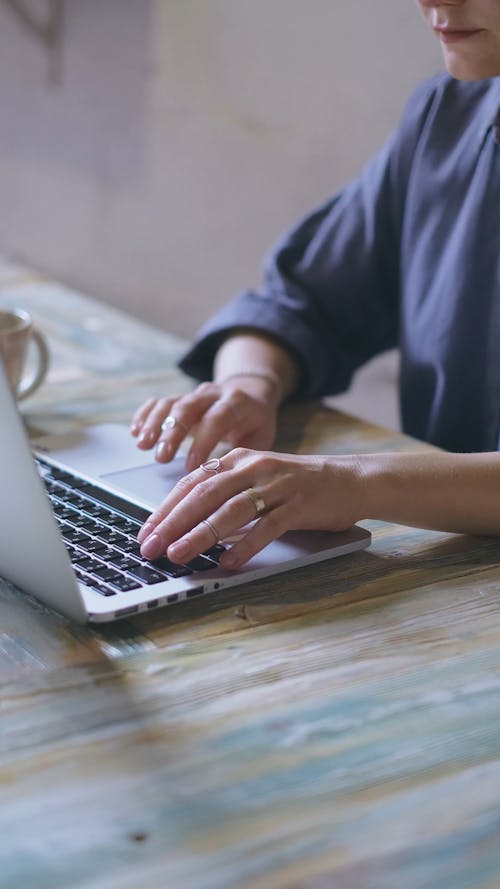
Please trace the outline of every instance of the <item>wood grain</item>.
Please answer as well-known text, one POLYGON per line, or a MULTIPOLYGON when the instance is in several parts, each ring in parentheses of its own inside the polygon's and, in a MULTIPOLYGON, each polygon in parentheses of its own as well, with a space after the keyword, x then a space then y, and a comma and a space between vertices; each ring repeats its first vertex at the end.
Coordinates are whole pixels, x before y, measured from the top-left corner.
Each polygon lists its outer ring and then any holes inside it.
MULTIPOLYGON (((157 889, 437 889, 497 889, 500 884, 500 541, 448 535, 372 522, 373 546, 367 550, 98 630, 76 627, 0 580, 0 889, 157 889)), ((31 308, 50 337, 54 355, 52 375, 44 389, 25 406, 30 427, 57 430, 106 418, 124 420, 154 381, 159 389, 185 385, 173 367, 182 343, 57 285, 5 264, 1 268, 0 303, 31 308), (91 318, 94 329, 82 335, 83 320, 91 318)), ((423 445, 316 404, 289 406, 282 415, 279 447, 307 453, 419 448, 423 445)))

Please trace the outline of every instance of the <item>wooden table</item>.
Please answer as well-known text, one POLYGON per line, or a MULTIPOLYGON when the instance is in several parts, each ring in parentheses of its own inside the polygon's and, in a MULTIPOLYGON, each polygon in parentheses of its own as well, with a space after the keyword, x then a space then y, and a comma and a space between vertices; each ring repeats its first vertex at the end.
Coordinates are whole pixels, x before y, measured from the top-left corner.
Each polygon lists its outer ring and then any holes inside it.
MULTIPOLYGON (((82 628, 32 602, 0 580, 0 889, 312 889, 497 889, 500 885, 500 541, 473 539, 370 522, 374 543, 369 550, 100 629, 82 628)), ((51 431, 108 419, 125 422, 145 395, 190 386, 173 368, 183 343, 51 282, 5 264, 0 267, 0 304, 29 307, 50 337, 54 358, 51 376, 35 398, 22 404, 29 429, 51 431)), ((423 447, 408 439, 318 405, 288 407, 283 413, 279 447, 303 451, 340 452, 423 447)))

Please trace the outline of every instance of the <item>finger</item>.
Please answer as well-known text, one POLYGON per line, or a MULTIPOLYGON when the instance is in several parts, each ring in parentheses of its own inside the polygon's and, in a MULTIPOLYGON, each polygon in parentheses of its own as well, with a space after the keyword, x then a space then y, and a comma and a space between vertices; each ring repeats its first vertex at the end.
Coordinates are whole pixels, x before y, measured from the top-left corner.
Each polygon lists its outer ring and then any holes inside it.
POLYGON ((139 531, 137 537, 138 542, 142 544, 146 539, 166 517, 170 515, 173 509, 187 497, 190 492, 207 480, 207 473, 200 466, 198 469, 183 477, 178 481, 156 510, 153 511, 146 522, 139 531))
POLYGON ((190 471, 207 459, 217 445, 224 441, 228 442, 233 448, 238 447, 257 449, 265 449, 271 447, 275 437, 276 427, 276 420, 246 393, 235 391, 216 399, 201 419, 193 435, 193 440, 186 461, 186 469, 190 471))
POLYGON ((130 425, 130 431, 133 436, 137 436, 141 431, 144 423, 157 400, 155 397, 149 399, 138 408, 133 415, 130 425))
POLYGON ((242 531, 251 522, 257 517, 255 500, 248 496, 246 491, 242 491, 225 502, 221 507, 205 518, 168 546, 167 555, 174 562, 181 562, 189 561, 207 550, 217 542, 242 531))
POLYGON ((231 440, 231 432, 239 426, 244 428, 244 419, 239 409, 226 398, 217 398, 200 418, 186 460, 186 467, 188 471, 192 471, 208 458, 216 446, 222 442, 231 440))
POLYGON ((161 424, 170 411, 177 398, 176 396, 169 396, 155 400, 144 419, 137 443, 139 447, 146 450, 151 448, 156 442, 161 432, 161 424))
POLYGON ((175 403, 171 411, 162 422, 160 428, 160 434, 157 443, 155 458, 158 462, 163 463, 167 462, 173 458, 182 442, 191 430, 178 418, 175 403))
MULTIPOLYGON (((169 545, 189 532, 204 519, 210 516, 237 494, 249 486, 249 482, 244 479, 249 470, 245 468, 242 472, 219 472, 211 478, 200 468, 181 479, 159 507, 150 517, 139 533, 137 538, 141 546, 141 554, 147 558, 154 558, 159 554, 164 553, 169 545)), ((247 498, 246 513, 236 520, 239 524, 249 520, 249 507, 247 498)), ((255 517, 255 508, 252 515, 255 517)))
MULTIPOLYGON (((160 436, 156 453, 156 459, 160 462, 165 462, 173 457, 185 437, 195 429, 206 412, 218 397, 218 389, 212 384, 203 384, 189 394, 176 400, 175 404, 171 406, 169 413, 172 419, 167 427, 164 422, 168 417, 157 417, 160 421, 160 436)), ((195 468, 205 458, 201 458, 198 463, 188 467, 188 471, 195 468)))
POLYGON ((233 570, 238 569, 273 541, 282 536, 290 527, 290 512, 286 505, 282 504, 264 515, 250 527, 248 531, 232 546, 230 550, 222 555, 219 561, 221 567, 233 570))

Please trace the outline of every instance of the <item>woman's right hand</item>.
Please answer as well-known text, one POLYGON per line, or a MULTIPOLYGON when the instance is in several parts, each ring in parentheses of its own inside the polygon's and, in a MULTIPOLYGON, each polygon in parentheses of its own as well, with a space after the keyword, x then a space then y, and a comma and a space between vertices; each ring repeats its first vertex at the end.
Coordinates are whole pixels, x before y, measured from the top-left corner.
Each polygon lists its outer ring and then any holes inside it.
POLYGON ((209 458, 215 447, 224 441, 232 448, 239 446, 259 450, 269 450, 273 445, 276 434, 277 412, 280 399, 280 391, 272 377, 255 376, 242 374, 221 383, 211 382, 202 383, 187 395, 153 398, 141 405, 134 415, 130 428, 139 448, 146 450, 156 447, 155 460, 164 463, 170 461, 176 454, 180 445, 188 435, 193 436, 186 460, 186 471, 192 471, 209 458), (164 424, 168 417, 173 418, 164 424))

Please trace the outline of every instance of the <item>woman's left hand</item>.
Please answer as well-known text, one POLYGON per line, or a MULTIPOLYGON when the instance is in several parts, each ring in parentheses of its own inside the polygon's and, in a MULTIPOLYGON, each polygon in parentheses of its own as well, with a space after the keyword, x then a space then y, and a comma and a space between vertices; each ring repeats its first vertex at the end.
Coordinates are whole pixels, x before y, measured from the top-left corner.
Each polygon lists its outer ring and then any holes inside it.
POLYGON ((241 536, 220 559, 220 565, 231 569, 240 567, 273 540, 289 530, 310 529, 338 531, 348 528, 362 517, 362 475, 357 457, 298 456, 236 448, 220 459, 209 460, 181 479, 140 531, 138 537, 143 557, 154 559, 166 554, 175 563, 185 563, 211 547, 215 542, 233 536, 237 531, 241 536))

